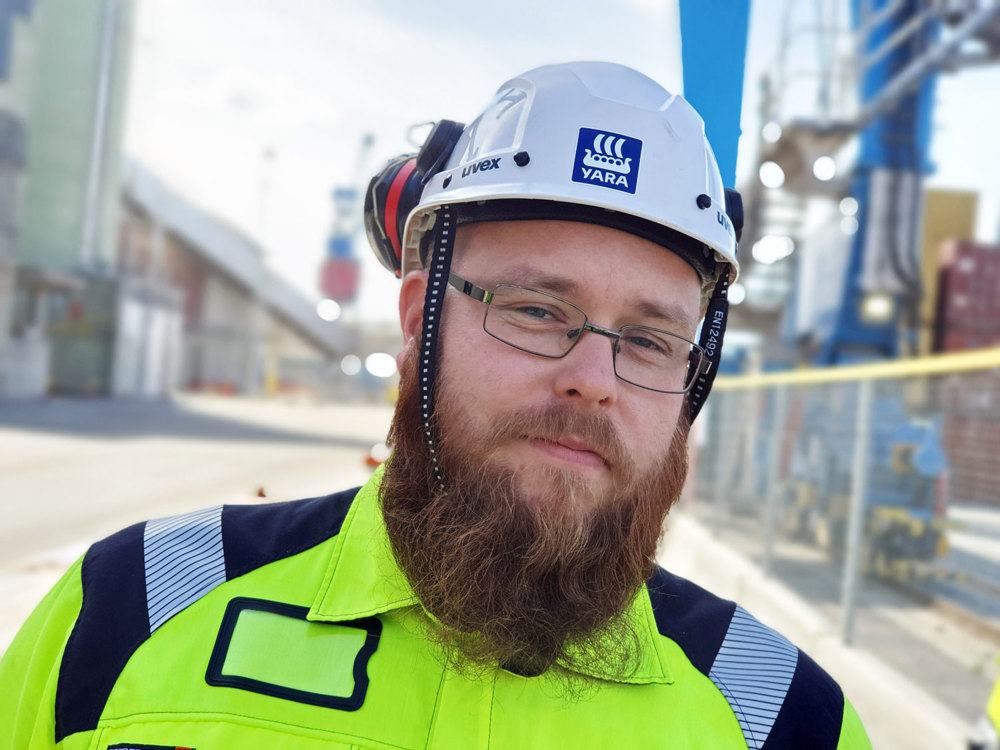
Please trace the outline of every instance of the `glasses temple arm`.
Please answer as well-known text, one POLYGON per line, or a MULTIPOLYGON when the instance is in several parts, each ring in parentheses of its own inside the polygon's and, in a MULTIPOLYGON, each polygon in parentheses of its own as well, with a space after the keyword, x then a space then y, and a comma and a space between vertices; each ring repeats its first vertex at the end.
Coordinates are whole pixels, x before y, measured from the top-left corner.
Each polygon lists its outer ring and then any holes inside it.
POLYGON ((491 301, 493 293, 466 280, 451 272, 449 275, 449 284, 464 294, 488 305, 491 301))

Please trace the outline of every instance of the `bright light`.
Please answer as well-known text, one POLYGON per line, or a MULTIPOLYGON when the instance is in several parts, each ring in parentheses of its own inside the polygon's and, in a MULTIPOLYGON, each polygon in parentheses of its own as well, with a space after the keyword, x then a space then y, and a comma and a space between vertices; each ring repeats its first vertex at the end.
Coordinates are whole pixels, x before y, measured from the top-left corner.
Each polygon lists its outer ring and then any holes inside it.
POLYGON ((821 181, 828 181, 832 179, 836 176, 836 164, 832 157, 828 156, 820 156, 815 161, 813 165, 813 173, 816 178, 821 181))
POLYGON ((850 196, 843 198, 840 202, 839 207, 842 214, 847 217, 852 217, 856 215, 858 211, 858 201, 854 198, 850 196))
POLYGON ((784 172, 778 164, 772 161, 768 161, 761 164, 759 171, 759 177, 763 185, 768 188, 780 188, 783 184, 785 180, 784 172))
POLYGON ((317 315, 323 320, 329 322, 337 321, 341 314, 341 307, 334 299, 323 299, 318 302, 316 308, 317 315))
POLYGON ((766 265, 772 264, 789 256, 794 250, 794 242, 790 237, 778 235, 765 235, 752 246, 751 252, 755 260, 766 265))
POLYGON ((395 358, 386 353, 372 353, 365 360, 365 368, 371 375, 381 378, 386 378, 390 377, 396 373, 396 363, 395 358))
POLYGON ((745 300, 746 294, 745 286, 738 282, 731 285, 728 290, 728 300, 731 305, 739 305, 745 300))
POLYGON ((894 309, 894 304, 892 296, 886 293, 870 293, 864 297, 861 307, 861 316, 862 320, 869 323, 878 324, 886 323, 891 319, 894 309))
POLYGON ((380 463, 386 461, 392 453, 391 449, 383 442, 379 442, 372 447, 369 453, 372 459, 380 463))
POLYGON ((781 138, 782 132, 781 126, 776 121, 770 121, 763 126, 761 133, 764 140, 769 143, 776 143, 781 138))
POLYGON ((848 236, 855 234, 858 230, 859 226, 858 220, 853 216, 846 216, 841 219, 840 224, 841 231, 848 236))
POLYGON ((362 365, 361 359, 357 356, 353 354, 348 354, 341 361, 341 369, 343 373, 349 376, 353 376, 360 373, 362 365))

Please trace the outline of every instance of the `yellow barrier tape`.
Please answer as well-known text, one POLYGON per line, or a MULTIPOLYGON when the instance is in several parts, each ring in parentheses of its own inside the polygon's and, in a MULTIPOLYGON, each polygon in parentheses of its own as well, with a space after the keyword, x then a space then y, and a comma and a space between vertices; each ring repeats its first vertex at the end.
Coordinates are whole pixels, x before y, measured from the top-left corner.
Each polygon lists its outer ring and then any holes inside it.
POLYGON ((1000 369, 1000 347, 917 358, 829 368, 808 369, 738 376, 718 376, 713 385, 713 390, 738 390, 785 385, 801 385, 949 374, 970 371, 1000 369))

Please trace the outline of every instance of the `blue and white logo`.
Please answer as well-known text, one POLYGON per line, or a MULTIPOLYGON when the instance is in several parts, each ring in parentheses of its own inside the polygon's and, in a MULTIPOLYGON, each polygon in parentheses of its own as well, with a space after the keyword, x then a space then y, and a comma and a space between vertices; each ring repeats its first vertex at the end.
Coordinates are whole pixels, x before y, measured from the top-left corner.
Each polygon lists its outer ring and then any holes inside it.
POLYGON ((634 194, 636 190, 636 185, 642 145, 640 140, 619 134, 587 128, 580 128, 573 171, 572 180, 576 182, 595 184, 634 194))

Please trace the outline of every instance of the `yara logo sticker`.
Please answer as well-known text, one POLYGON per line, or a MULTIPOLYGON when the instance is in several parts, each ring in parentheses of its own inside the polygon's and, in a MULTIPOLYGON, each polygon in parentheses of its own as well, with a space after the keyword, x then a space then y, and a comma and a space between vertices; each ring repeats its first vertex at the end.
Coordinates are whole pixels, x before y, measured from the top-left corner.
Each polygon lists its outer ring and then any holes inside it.
POLYGON ((616 133, 588 128, 580 128, 572 177, 572 181, 598 185, 634 194, 636 189, 642 144, 640 140, 616 133))
POLYGON ((605 169, 626 175, 631 172, 631 157, 623 157, 622 148, 626 141, 625 137, 618 137, 602 133, 598 133, 593 142, 594 148, 593 153, 590 148, 585 148, 585 155, 583 159, 583 165, 597 169, 605 169))

